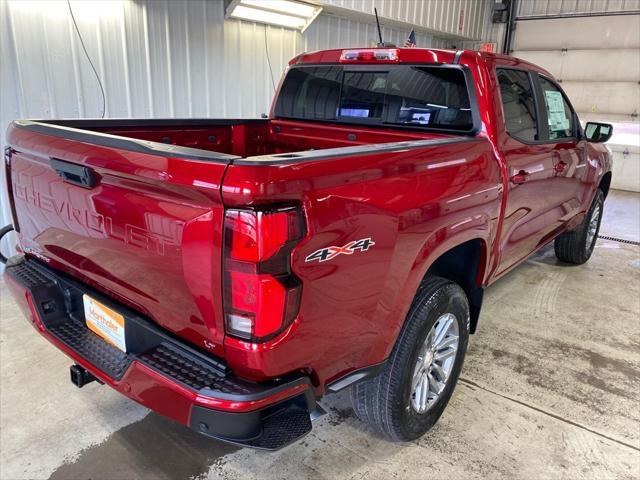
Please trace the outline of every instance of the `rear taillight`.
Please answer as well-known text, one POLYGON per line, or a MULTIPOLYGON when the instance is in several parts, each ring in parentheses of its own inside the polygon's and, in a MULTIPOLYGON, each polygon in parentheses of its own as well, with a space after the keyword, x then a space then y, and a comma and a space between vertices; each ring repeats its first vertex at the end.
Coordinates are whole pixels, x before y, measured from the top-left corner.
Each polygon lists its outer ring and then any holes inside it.
POLYGON ((225 324, 227 334, 255 342, 265 341, 279 334, 294 320, 298 313, 302 286, 300 281, 291 271, 291 252, 304 235, 304 220, 301 209, 294 207, 275 209, 253 210, 228 209, 225 214, 224 249, 224 296, 225 324))

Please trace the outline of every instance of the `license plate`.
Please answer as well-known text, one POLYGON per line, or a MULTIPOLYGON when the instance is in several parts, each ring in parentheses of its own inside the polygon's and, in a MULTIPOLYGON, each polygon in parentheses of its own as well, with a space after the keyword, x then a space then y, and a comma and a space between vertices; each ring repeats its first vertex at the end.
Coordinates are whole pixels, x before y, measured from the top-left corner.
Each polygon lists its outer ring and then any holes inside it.
POLYGON ((83 295, 83 299, 86 324, 88 328, 108 342, 112 344, 126 353, 125 328, 125 321, 124 317, 96 300, 87 295, 83 295))

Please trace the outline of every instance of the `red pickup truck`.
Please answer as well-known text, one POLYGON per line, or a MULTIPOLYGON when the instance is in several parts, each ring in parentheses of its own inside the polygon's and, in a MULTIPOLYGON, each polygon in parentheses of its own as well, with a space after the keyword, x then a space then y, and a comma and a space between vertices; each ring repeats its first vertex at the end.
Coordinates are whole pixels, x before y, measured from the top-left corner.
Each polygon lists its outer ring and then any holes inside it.
POLYGON ((309 433, 320 396, 351 386, 355 414, 391 440, 411 440, 424 434, 442 414, 460 374, 470 333, 476 330, 485 288, 551 240, 561 262, 583 264, 592 254, 611 177, 611 154, 602 144, 612 133, 611 125, 588 122, 583 130, 567 96, 548 72, 525 61, 485 52, 378 48, 324 51, 301 54, 290 61, 268 119, 69 120, 14 121, 9 128, 5 157, 7 184, 20 254, 8 260, 4 278, 36 330, 75 361, 70 374, 77 387, 95 380, 164 415, 208 436, 256 448, 277 449, 309 433))

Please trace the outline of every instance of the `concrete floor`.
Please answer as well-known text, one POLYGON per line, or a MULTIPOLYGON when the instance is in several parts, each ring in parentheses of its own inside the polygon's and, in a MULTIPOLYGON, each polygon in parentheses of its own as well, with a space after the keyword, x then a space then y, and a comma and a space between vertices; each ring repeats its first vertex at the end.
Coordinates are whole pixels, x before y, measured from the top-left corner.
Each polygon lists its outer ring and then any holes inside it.
MULTIPOLYGON (((299 443, 273 454, 240 449, 203 438, 94 383, 79 391, 68 381, 69 360, 30 328, 19 313, 4 286, 0 285, 1 302, 0 347, 0 478, 114 479, 255 478, 514 478, 640 478, 640 247, 601 239, 589 264, 577 267, 559 265, 549 246, 489 289, 477 334, 472 337, 461 380, 450 404, 437 426, 421 440, 405 444, 392 444, 378 438, 353 416, 347 391, 322 400, 329 414, 314 423, 313 432, 299 443)), ((602 234, 640 241, 640 194, 612 192, 606 205, 602 234)))

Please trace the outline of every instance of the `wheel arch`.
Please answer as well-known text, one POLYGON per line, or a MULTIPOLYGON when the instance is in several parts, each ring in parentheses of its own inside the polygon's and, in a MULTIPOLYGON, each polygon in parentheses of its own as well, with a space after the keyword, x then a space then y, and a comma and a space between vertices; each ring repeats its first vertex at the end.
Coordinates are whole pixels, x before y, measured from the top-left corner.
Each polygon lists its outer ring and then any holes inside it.
POLYGON ((473 238, 457 244, 438 254, 430 264, 422 280, 421 286, 430 275, 436 275, 457 283, 465 292, 469 301, 470 313, 470 334, 476 331, 484 294, 483 281, 486 270, 488 254, 486 242, 481 238, 473 238))
POLYGON ((386 360, 391 352, 406 321, 408 312, 417 296, 424 286, 429 275, 434 274, 460 284, 469 300, 470 308, 470 333, 476 330, 483 299, 483 288, 490 273, 491 252, 490 248, 493 229, 489 218, 484 218, 466 230, 452 235, 450 226, 436 230, 423 241, 421 247, 413 257, 413 261, 405 275, 405 280, 398 289, 398 294, 390 308, 386 308, 385 317, 382 322, 386 329, 378 335, 379 343, 364 364, 369 365, 386 360))
POLYGON ((612 173, 611 171, 607 171, 602 177, 599 183, 598 188, 599 188, 603 191, 605 200, 607 196, 610 188, 612 177, 612 173))

